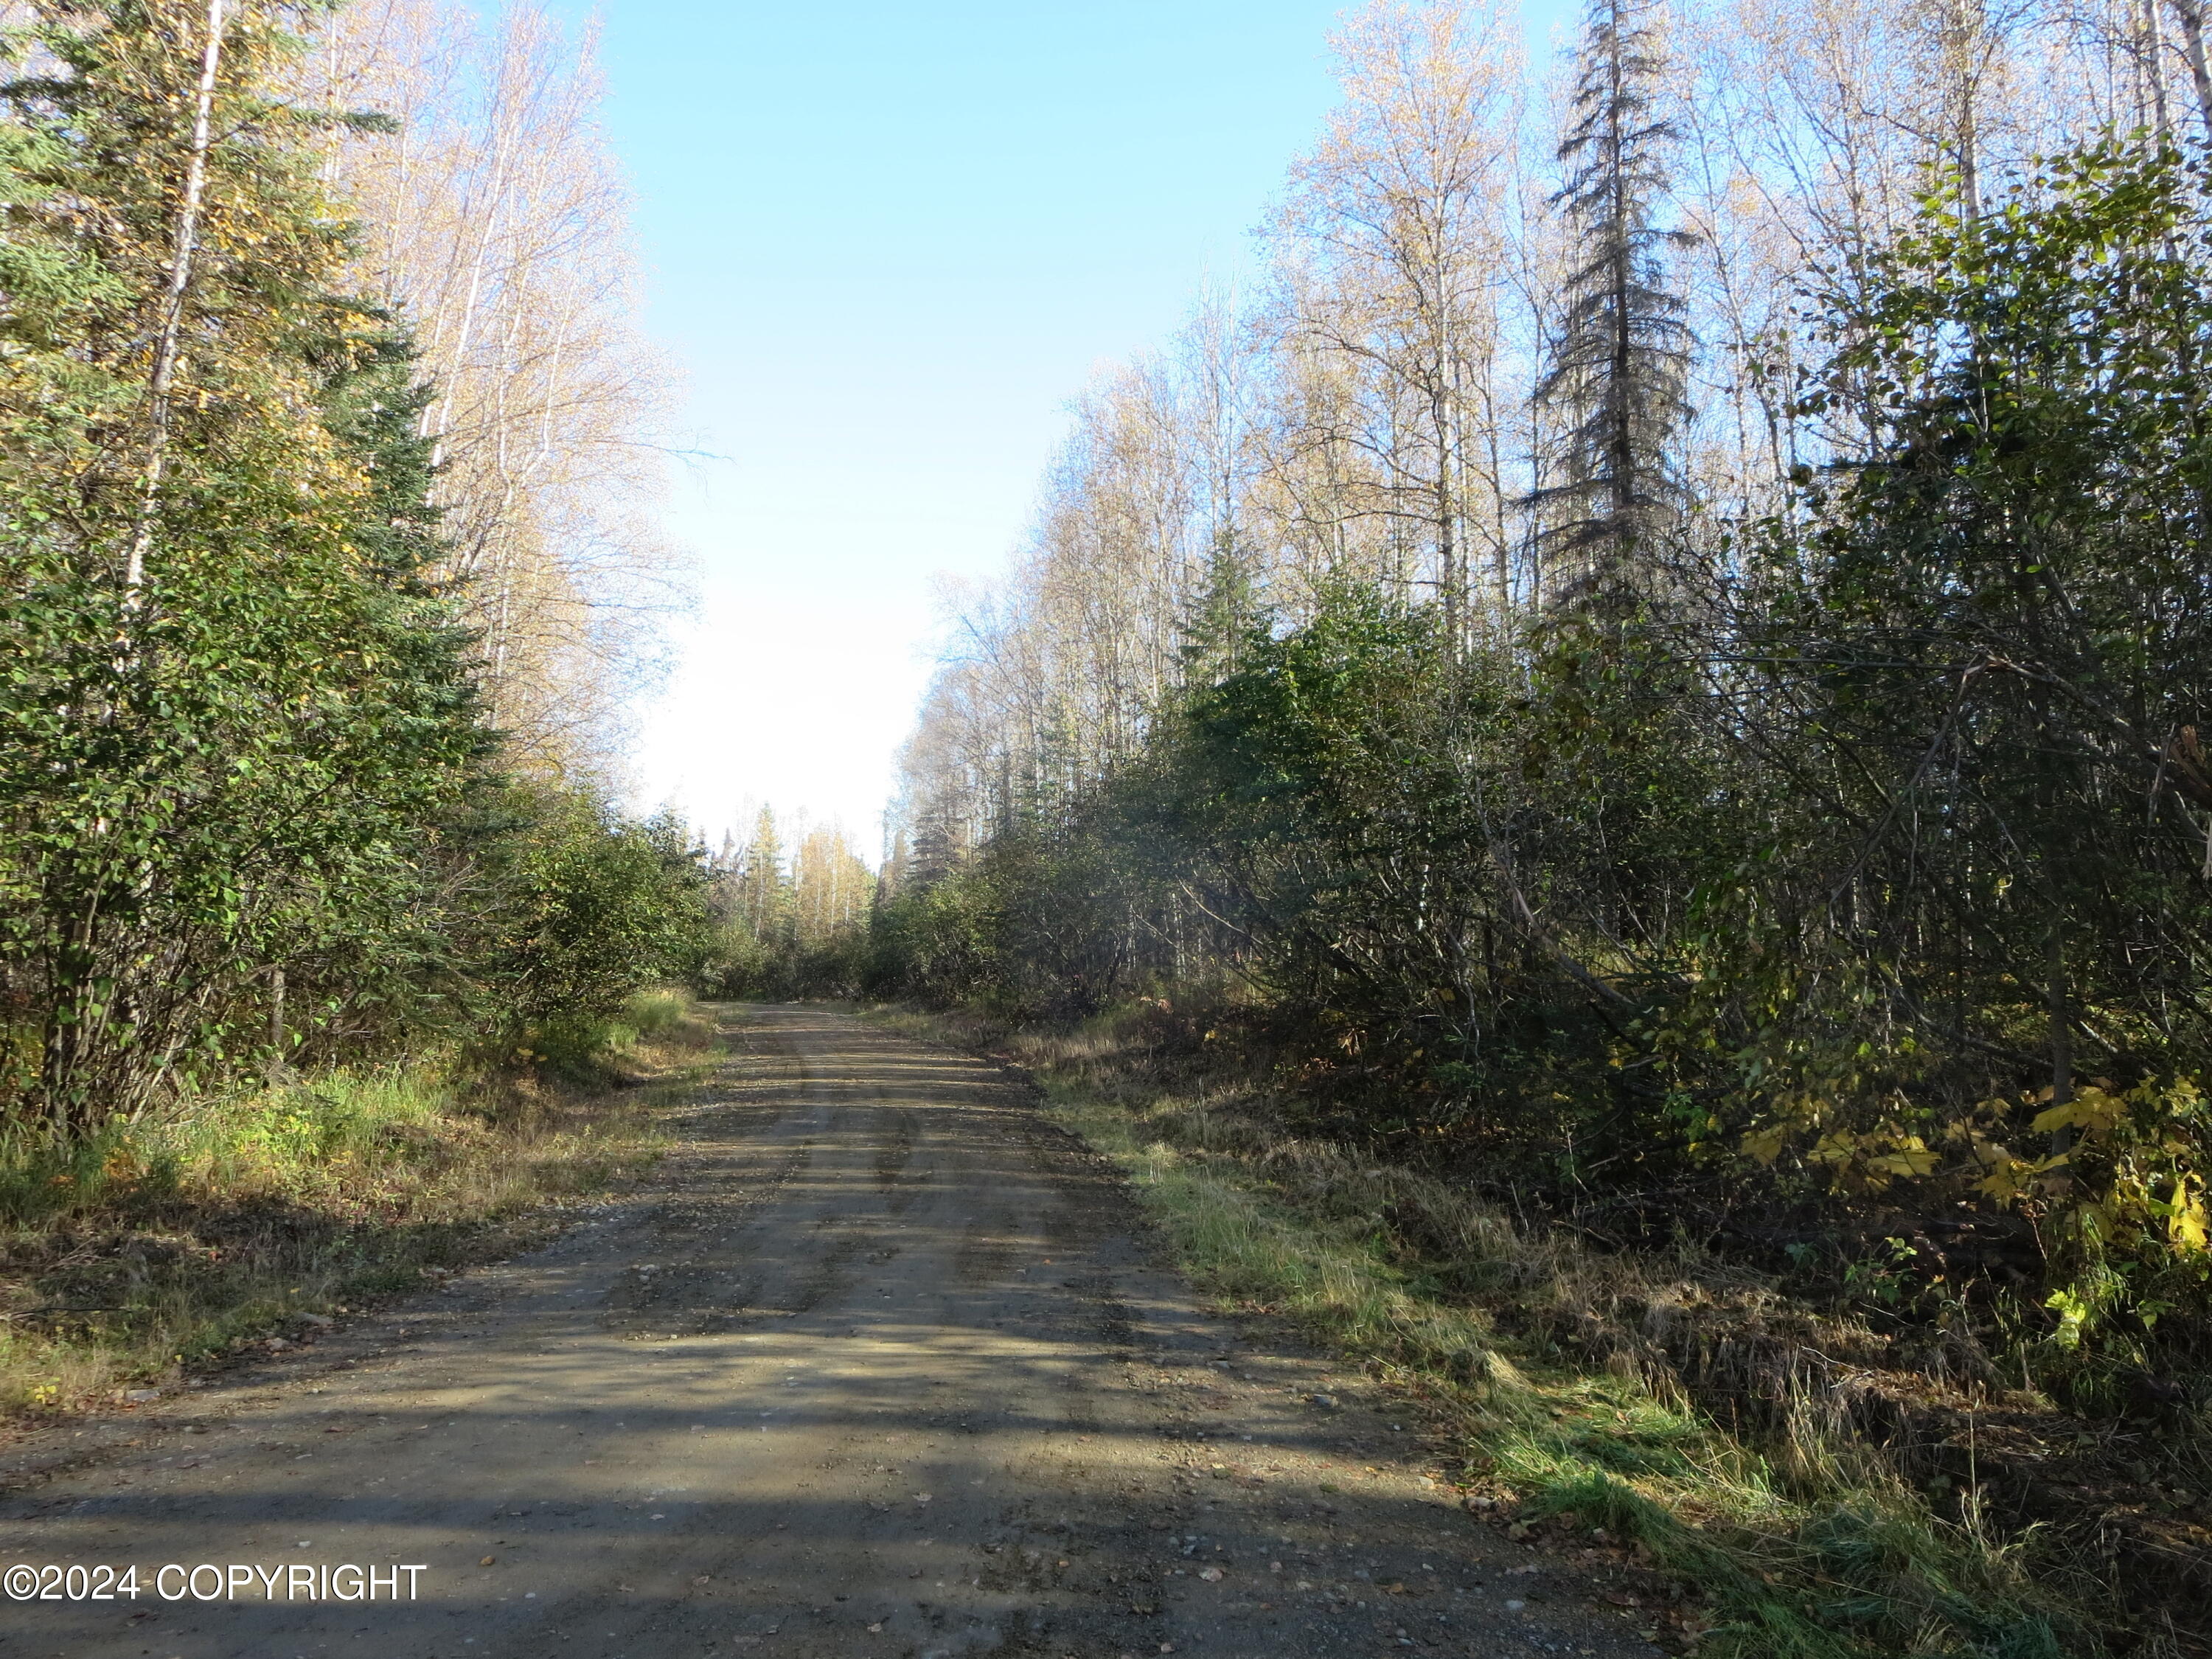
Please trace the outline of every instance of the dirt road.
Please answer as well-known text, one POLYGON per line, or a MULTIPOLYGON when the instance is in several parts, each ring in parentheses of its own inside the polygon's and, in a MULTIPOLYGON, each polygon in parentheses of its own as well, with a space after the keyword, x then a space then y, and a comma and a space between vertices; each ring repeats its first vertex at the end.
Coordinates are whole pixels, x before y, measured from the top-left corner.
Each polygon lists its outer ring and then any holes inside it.
MULTIPOLYGON (((1420 1475, 1410 1432, 1360 1397, 1356 1377, 1285 1344, 1249 1341, 1149 1259, 1128 1201, 1106 1167, 1035 1114, 1025 1090, 997 1069, 817 1007, 726 1010, 726 1062, 672 1116, 682 1144, 650 1183, 533 1255, 477 1273, 245 1377, 149 1407, 132 1425, 137 1443, 0 1504, 0 1564, 137 1567, 136 1599, 0 1601, 0 1659, 308 1659, 660 1656, 1211 1656, 1652 1654, 1565 1569, 1475 1524, 1420 1475)), ((53 1585, 62 1597, 97 1588, 90 1576, 53 1585)))

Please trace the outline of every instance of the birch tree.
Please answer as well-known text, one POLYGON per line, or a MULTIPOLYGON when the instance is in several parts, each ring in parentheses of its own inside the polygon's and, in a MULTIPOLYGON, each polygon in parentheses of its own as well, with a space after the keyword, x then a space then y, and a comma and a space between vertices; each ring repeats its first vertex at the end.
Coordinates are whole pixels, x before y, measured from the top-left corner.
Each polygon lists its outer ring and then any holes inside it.
POLYGON ((640 300, 626 191, 597 122, 601 87, 590 32, 572 39, 542 6, 507 5, 488 33, 453 0, 362 0, 336 14, 312 59, 325 102, 387 112, 390 131, 350 131, 330 157, 330 174, 363 216, 356 280, 413 327, 431 398, 422 426, 436 447, 443 522, 484 657, 489 710, 520 763, 556 771, 599 761, 618 726, 620 701, 653 662, 653 618, 682 599, 681 569, 653 527, 672 376, 635 323, 640 300))
POLYGON ((1342 97, 1316 149, 1294 164, 1286 204, 1274 228, 1304 269, 1290 325, 1323 349, 1352 361, 1365 395, 1356 426, 1315 435, 1364 450, 1379 470, 1385 492, 1368 510, 1389 514, 1410 538, 1407 578, 1434 592, 1454 639, 1472 627, 1474 583, 1486 584, 1492 617, 1502 617, 1512 593, 1506 459, 1492 442, 1508 399, 1501 281, 1522 98, 1516 21, 1507 14, 1440 0, 1436 4, 1375 4, 1356 15, 1336 40, 1342 97))

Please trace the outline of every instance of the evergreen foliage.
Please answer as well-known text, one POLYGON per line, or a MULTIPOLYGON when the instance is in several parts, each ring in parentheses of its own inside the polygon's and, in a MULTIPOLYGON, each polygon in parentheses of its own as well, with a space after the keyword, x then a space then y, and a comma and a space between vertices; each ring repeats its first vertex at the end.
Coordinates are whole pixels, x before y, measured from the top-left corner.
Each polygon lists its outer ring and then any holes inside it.
POLYGON ((1692 416, 1686 393, 1692 345, 1685 302, 1668 284, 1664 252, 1692 239, 1657 222, 1672 183, 1668 157, 1681 135, 1658 111, 1663 60, 1650 6, 1638 0, 1591 0, 1571 101, 1574 118, 1558 150, 1567 177, 1553 204, 1565 209, 1574 240, 1552 362, 1538 393, 1565 417, 1556 468, 1562 476, 1535 494, 1549 520, 1543 536, 1544 590, 1553 604, 1571 604, 1636 585, 1663 552, 1664 535, 1687 502, 1678 445, 1692 416))
POLYGON ((690 859, 611 819, 587 789, 499 793, 472 651, 446 575, 414 356, 403 325, 343 294, 349 220, 319 181, 329 124, 278 95, 318 7, 236 0, 211 42, 206 8, 167 0, 52 0, 6 34, 0 138, 0 959, 7 1110, 72 1137, 188 1085, 404 1039, 596 1011, 678 963, 690 859))
POLYGON ((386 325, 327 296, 343 246, 342 222, 316 190, 307 132, 261 90, 289 49, 278 8, 235 10, 215 88, 204 191, 180 295, 178 365, 157 450, 155 356, 185 239, 180 225, 201 51, 179 7, 57 7, 18 49, 46 55, 11 83, 6 242, 41 280, 11 295, 8 367, 4 624, 15 666, 6 684, 6 961, 37 1021, 29 1085, 51 1122, 72 1128, 140 1107, 161 1078, 220 1061, 239 1046, 251 978, 306 962, 349 969, 408 922, 416 893, 408 841, 457 800, 481 746, 461 646, 432 588, 418 532, 423 465, 409 437, 367 408, 379 390, 405 400, 386 325))

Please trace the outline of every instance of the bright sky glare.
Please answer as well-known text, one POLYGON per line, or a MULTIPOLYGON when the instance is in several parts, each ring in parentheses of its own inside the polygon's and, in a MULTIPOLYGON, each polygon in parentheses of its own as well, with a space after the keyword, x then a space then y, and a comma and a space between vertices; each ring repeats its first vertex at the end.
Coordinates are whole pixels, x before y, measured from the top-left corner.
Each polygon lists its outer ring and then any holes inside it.
POLYGON ((1232 282, 1251 268, 1253 228, 1333 99, 1325 50, 1336 0, 858 0, 806 6, 744 0, 613 0, 602 11, 611 134, 637 192, 637 221, 651 285, 650 331, 677 358, 689 382, 689 428, 708 459, 687 466, 671 504, 670 527, 702 567, 700 612, 676 630, 677 667, 644 709, 634 766, 641 805, 672 801, 712 838, 745 829, 752 801, 840 818, 872 854, 900 743, 933 663, 943 576, 980 580, 999 570, 1028 519, 1041 469, 1066 428, 1065 406, 1097 366, 1165 340, 1206 282, 1232 282))

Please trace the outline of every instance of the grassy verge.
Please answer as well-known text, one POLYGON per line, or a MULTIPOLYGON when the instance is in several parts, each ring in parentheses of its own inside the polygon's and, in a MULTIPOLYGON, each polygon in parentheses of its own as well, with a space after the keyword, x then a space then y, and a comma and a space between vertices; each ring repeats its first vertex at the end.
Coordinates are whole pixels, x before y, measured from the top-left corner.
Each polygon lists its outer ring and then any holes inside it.
POLYGON ((658 1152, 649 1109, 702 1065, 709 1032, 680 996, 642 995, 592 1044, 568 1039, 592 1070, 467 1081, 430 1061, 331 1072, 226 1097, 191 1099, 64 1150, 26 1140, 0 1146, 0 1415, 49 1414, 90 1408, 218 1366, 237 1352, 310 1338, 328 1319, 531 1241, 559 1204, 592 1197, 647 1164, 658 1152), (596 1085, 610 1079, 644 1085, 613 1092, 596 1085))
MULTIPOLYGON (((1733 1659, 1870 1659, 1873 1655, 2023 1659, 2102 1653, 2096 1565, 1990 1528, 1973 1501, 1943 1501, 1836 1416, 1833 1377, 1753 1362, 1787 1348, 1753 1340, 1798 1318, 1768 1287, 1712 1261, 1604 1256, 1557 1234, 1535 1234, 1434 1178, 1276 1131, 1262 1101, 1232 1079, 1182 1076, 1109 1018, 1069 1034, 1025 1033, 894 1010, 876 1016, 915 1035, 999 1053, 1037 1078, 1051 1115, 1119 1164, 1187 1273, 1233 1309, 1282 1318, 1358 1361, 1385 1389, 1424 1406, 1473 1510, 1526 1535, 1545 1530, 1642 1569, 1646 1634, 1666 1647, 1733 1659), (1690 1360, 1734 1350, 1741 1375, 1690 1360), (1717 1401, 1741 1395, 1750 1413, 1717 1413, 1717 1401)), ((2182 1651, 2154 1638, 2136 1652, 2182 1651)))

